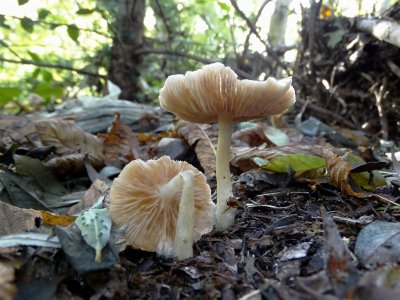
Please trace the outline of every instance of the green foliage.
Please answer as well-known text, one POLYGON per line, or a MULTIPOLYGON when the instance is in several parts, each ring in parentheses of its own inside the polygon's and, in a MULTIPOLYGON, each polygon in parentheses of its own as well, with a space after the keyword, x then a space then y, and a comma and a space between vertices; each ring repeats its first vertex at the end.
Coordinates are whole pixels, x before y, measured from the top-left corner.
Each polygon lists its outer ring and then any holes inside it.
POLYGON ((68 35, 73 41, 78 42, 79 32, 79 28, 75 25, 69 25, 67 28, 68 35))
POLYGON ((277 157, 268 162, 266 165, 262 166, 264 168, 275 172, 279 172, 283 173, 288 172, 290 168, 296 172, 309 171, 315 169, 322 168, 326 167, 326 163, 325 159, 317 156, 301 154, 290 154, 277 157))
POLYGON ((13 100, 19 96, 22 92, 22 90, 18 88, 14 87, 0 87, 0 105, 3 105, 13 100))

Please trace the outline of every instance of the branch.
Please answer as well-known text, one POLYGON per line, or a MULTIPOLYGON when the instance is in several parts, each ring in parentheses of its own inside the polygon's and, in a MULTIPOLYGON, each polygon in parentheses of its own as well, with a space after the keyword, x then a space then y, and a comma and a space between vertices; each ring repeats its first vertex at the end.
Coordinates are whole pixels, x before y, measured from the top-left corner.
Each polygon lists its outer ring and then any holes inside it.
POLYGON ((356 20, 355 24, 357 29, 371 34, 377 39, 385 41, 394 45, 400 48, 400 26, 397 22, 393 21, 389 21, 375 18, 361 18, 356 20))
MULTIPOLYGON (((169 50, 170 49, 163 49, 147 48, 143 48, 135 51, 135 54, 151 54, 170 55, 182 57, 183 57, 200 62, 204 64, 210 64, 216 62, 217 62, 217 60, 213 60, 185 52, 169 50)), ((255 79, 249 74, 239 69, 232 67, 231 68, 241 77, 247 79, 255 79)))
POLYGON ((251 31, 260 41, 265 47, 268 54, 276 61, 278 65, 286 69, 286 67, 280 60, 278 56, 268 44, 262 39, 257 30, 255 26, 250 20, 239 7, 236 0, 230 0, 231 3, 240 17, 244 20, 251 31))
POLYGON ((19 60, 8 59, 6 58, 0 57, 0 62, 5 62, 17 64, 34 65, 39 67, 50 68, 67 70, 75 72, 81 74, 90 76, 97 77, 105 78, 106 76, 91 72, 80 69, 75 69, 75 68, 63 65, 56 65, 47 63, 43 63, 30 60, 23 59, 19 60))
MULTIPOLYGON (((9 15, 0 14, 0 16, 13 18, 15 19, 29 21, 33 23, 49 25, 54 27, 63 26, 69 27, 70 26, 77 26, 73 24, 61 23, 48 22, 39 20, 35 20, 25 17, 20 17, 9 15)), ((84 28, 81 28, 77 27, 78 29, 79 30, 94 33, 101 35, 108 38, 112 39, 113 37, 106 34, 102 32, 96 30, 84 28)))
MULTIPOLYGON (((251 34, 253 33, 251 29, 250 29, 246 37, 244 45, 243 55, 244 57, 248 55, 247 54, 249 46, 249 42, 251 34)), ((254 24, 256 24, 258 20, 261 15, 261 14, 265 7, 271 0, 265 0, 263 4, 260 7, 254 21, 254 24)))

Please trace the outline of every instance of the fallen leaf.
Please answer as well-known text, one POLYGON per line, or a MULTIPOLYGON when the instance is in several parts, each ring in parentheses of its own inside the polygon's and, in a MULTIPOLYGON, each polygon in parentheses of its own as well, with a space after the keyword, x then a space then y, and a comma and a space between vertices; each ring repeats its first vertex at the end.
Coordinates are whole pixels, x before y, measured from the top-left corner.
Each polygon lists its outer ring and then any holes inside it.
POLYGON ((241 141, 245 143, 249 146, 252 147, 256 147, 266 143, 271 144, 267 138, 266 137, 263 129, 260 125, 254 124, 253 126, 238 130, 238 131, 234 132, 232 136, 232 140, 237 140, 241 141))
POLYGON ((69 215, 73 215, 78 213, 94 205, 101 195, 104 195, 111 188, 107 184, 100 180, 96 180, 84 194, 83 197, 80 202, 71 207, 70 208, 68 212, 69 215))
POLYGON ((400 261, 400 223, 394 223, 383 221, 374 221, 361 230, 357 238, 355 248, 355 254, 360 261, 364 266, 369 265, 374 265, 400 261))
POLYGON ((271 171, 283 173, 287 173, 291 169, 296 172, 300 172, 307 171, 320 168, 324 168, 326 165, 326 161, 322 158, 317 156, 301 154, 290 154, 286 155, 280 156, 273 159, 266 164, 261 167, 271 171))
POLYGON ((200 163, 204 170, 205 175, 212 177, 215 173, 215 159, 216 155, 214 146, 210 139, 205 131, 206 125, 202 125, 188 122, 180 120, 177 126, 177 132, 186 139, 190 146, 194 147, 198 159, 200 163))
POLYGON ((0 235, 3 235, 29 231, 36 229, 35 222, 36 218, 41 218, 41 212, 33 209, 27 209, 16 207, 12 205, 2 202, 0 202, 0 235))
POLYGON ((95 262, 95 250, 85 242, 78 227, 74 224, 68 227, 62 227, 56 226, 55 228, 62 248, 68 260, 74 268, 80 274, 98 270, 110 268, 118 262, 118 255, 116 251, 110 243, 105 246, 102 252, 102 259, 100 263, 95 262))
POLYGON ((43 247, 56 248, 60 248, 60 244, 57 237, 51 237, 47 234, 41 233, 28 232, 26 233, 21 233, 8 235, 0 237, 0 248, 16 247, 21 246, 34 246, 43 247))
POLYGON ((350 163, 351 168, 350 172, 350 176, 354 183, 360 186, 364 189, 368 191, 372 191, 378 187, 386 184, 386 180, 381 174, 381 173, 375 170, 371 170, 370 172, 354 172, 356 166, 359 168, 367 163, 360 157, 350 152, 349 152, 341 156, 344 160, 350 163))
POLYGON ((0 299, 5 300, 13 300, 16 292, 16 287, 14 282, 15 278, 15 273, 14 268, 11 263, 9 263, 5 261, 0 261, 0 299))
POLYGON ((323 151, 324 158, 326 159, 327 167, 328 172, 333 183, 346 195, 355 197, 360 198, 365 198, 369 196, 361 193, 354 192, 349 182, 349 176, 351 167, 349 163, 342 158, 331 151, 325 148, 323 151))
POLYGON ((264 128, 264 133, 268 140, 272 142, 275 145, 279 147, 281 147, 286 146, 290 144, 290 140, 288 135, 284 132, 278 128, 272 126, 268 126, 264 128))
POLYGON ((54 214, 46 211, 41 211, 40 210, 41 214, 42 223, 51 226, 57 225, 62 226, 68 226, 74 222, 76 218, 75 216, 61 215, 54 214))
POLYGON ((108 242, 110 236, 111 228, 111 218, 109 212, 107 208, 91 208, 81 213, 75 221, 75 223, 79 228, 86 243, 95 249, 96 253, 95 257, 95 261, 100 264, 101 260, 101 252, 103 248, 108 242))
POLYGON ((75 153, 90 154, 98 158, 103 158, 103 154, 102 141, 97 137, 91 134, 84 132, 74 121, 58 119, 44 119, 35 122, 35 126, 43 144, 49 146, 55 146, 58 154, 62 155, 75 153))
POLYGON ((121 122, 120 115, 119 113, 115 113, 115 118, 111 126, 106 134, 100 134, 99 138, 103 140, 103 149, 105 162, 109 165, 113 165, 117 167, 121 167, 120 159, 122 158, 128 162, 137 158, 138 158, 137 150, 139 146, 139 142, 130 128, 126 125, 121 122))
POLYGON ((103 160, 96 157, 92 155, 87 155, 78 153, 76 154, 63 155, 62 157, 55 157, 46 162, 45 164, 51 171, 54 174, 58 177, 73 176, 78 176, 86 173, 85 161, 85 157, 88 157, 90 163, 95 169, 99 169, 104 166, 103 160))
POLYGON ((44 197, 42 192, 33 180, 28 177, 24 175, 19 175, 14 173, 10 171, 0 171, 0 184, 1 182, 5 190, 2 194, 2 201, 21 208, 45 209, 50 210, 49 205, 43 201, 44 197))
POLYGON ((323 207, 321 211, 323 219, 325 240, 324 249, 325 255, 326 271, 336 295, 340 299, 345 298, 346 292, 356 280, 352 279, 358 277, 354 262, 353 262, 349 251, 346 245, 343 241, 340 233, 331 216, 327 214, 327 213, 323 207))
POLYGON ((297 145, 295 146, 278 147, 270 148, 266 148, 262 146, 255 148, 239 147, 241 148, 235 147, 237 148, 232 147, 231 150, 233 157, 231 161, 231 164, 236 167, 240 168, 240 170, 245 171, 259 167, 258 162, 257 163, 253 160, 256 158, 260 161, 270 161, 277 157, 286 155, 291 154, 296 154, 311 155, 319 157, 323 157, 322 153, 324 148, 320 146, 315 145, 311 146, 307 145, 297 145))
POLYGON ((59 195, 66 194, 67 190, 55 177, 48 168, 40 160, 21 155, 14 154, 13 156, 17 172, 28 176, 34 179, 37 183, 42 189, 44 191, 55 194, 59 195))

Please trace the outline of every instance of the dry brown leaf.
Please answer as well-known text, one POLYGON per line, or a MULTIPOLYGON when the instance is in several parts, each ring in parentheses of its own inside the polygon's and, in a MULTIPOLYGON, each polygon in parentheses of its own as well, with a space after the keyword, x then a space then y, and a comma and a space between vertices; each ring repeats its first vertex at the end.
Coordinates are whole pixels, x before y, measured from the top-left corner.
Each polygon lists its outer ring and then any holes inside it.
POLYGON ((2 235, 18 233, 24 232, 36 229, 35 222, 35 218, 41 218, 41 212, 36 210, 30 209, 26 209, 13 206, 4 202, 0 202, 0 236, 2 235))
POLYGON ((328 149, 323 149, 323 157, 326 159, 328 172, 333 183, 346 195, 355 197, 360 198, 365 198, 369 196, 361 193, 354 192, 349 182, 349 176, 351 168, 350 164, 347 162, 345 160, 328 149))
POLYGON ((65 227, 68 226, 74 222, 76 218, 75 216, 59 215, 51 213, 47 211, 41 211, 41 213, 42 223, 51 226, 57 225, 65 227))
POLYGON ((119 113, 117 113, 111 127, 109 129, 107 134, 102 134, 98 136, 103 140, 103 150, 105 162, 109 165, 120 166, 119 162, 121 157, 128 161, 128 162, 137 158, 138 157, 137 150, 139 148, 139 144, 137 139, 131 129, 126 125, 121 122, 119 113))
POLYGON ((177 131, 181 136, 185 138, 190 146, 194 147, 198 159, 200 163, 204 170, 205 176, 213 176, 215 173, 215 149, 206 132, 205 133, 205 129, 208 125, 197 124, 184 121, 180 120, 177 125, 177 131))
POLYGON ((71 215, 76 214, 82 211, 87 208, 91 207, 97 201, 100 196, 105 194, 109 189, 110 188, 107 184, 100 180, 96 180, 85 193, 82 200, 78 203, 74 205, 69 209, 68 214, 71 215))
POLYGON ((74 121, 58 119, 45 119, 34 122, 36 129, 44 145, 51 146, 55 146, 58 154, 62 155, 79 153, 92 155, 98 158, 103 158, 103 152, 102 141, 97 137, 91 134, 84 132, 74 121))
POLYGON ((234 140, 239 140, 245 143, 251 147, 255 147, 260 146, 265 143, 271 146, 272 144, 266 137, 264 133, 264 129, 259 125, 249 128, 242 129, 233 133, 232 138, 234 140))
POLYGON ((0 261, 0 299, 3 300, 13 300, 16 292, 16 287, 14 282, 15 280, 15 272, 14 268, 12 264, 6 261, 0 261))
MULTIPOLYGON (((86 171, 85 162, 85 154, 68 154, 70 155, 65 155, 61 157, 55 157, 45 163, 45 164, 52 172, 54 174, 59 177, 63 177, 68 174, 72 176, 84 174, 86 171)), ((104 166, 103 160, 88 154, 88 158, 91 164, 95 169, 99 169, 104 166)))

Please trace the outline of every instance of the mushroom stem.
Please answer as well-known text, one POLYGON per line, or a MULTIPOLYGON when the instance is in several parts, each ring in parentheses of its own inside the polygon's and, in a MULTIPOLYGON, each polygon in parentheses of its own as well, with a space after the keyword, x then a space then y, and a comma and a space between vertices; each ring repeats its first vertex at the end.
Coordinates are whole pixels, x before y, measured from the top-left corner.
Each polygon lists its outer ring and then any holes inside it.
POLYGON ((175 237, 174 242, 174 255, 180 260, 193 256, 193 247, 194 207, 194 172, 189 170, 182 172, 177 176, 180 176, 182 184, 182 191, 181 200, 179 206, 179 211, 177 220, 176 225, 175 237))
POLYGON ((236 208, 228 206, 227 202, 229 198, 233 197, 232 188, 230 168, 230 150, 232 131, 232 116, 229 112, 225 114, 220 114, 218 120, 219 127, 218 136, 218 142, 216 156, 216 169, 217 191, 216 218, 216 223, 217 229, 222 230, 226 229, 233 225, 236 211, 236 208))
POLYGON ((193 246, 194 238, 193 240, 194 214, 194 172, 190 170, 181 172, 164 185, 160 190, 160 194, 165 200, 173 198, 175 194, 181 191, 181 200, 180 198, 178 217, 176 222, 175 235, 173 249, 173 255, 179 260, 194 256, 193 255, 193 246))

